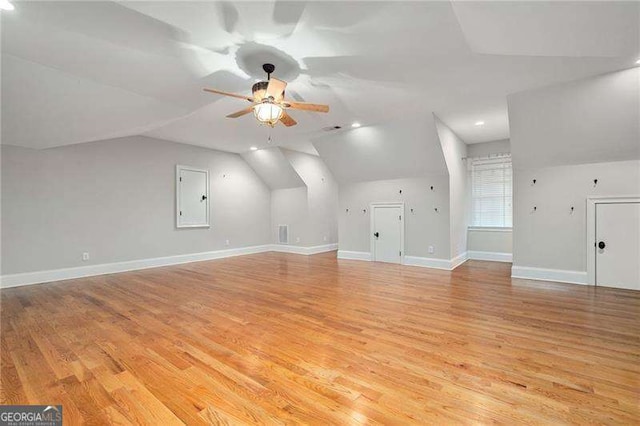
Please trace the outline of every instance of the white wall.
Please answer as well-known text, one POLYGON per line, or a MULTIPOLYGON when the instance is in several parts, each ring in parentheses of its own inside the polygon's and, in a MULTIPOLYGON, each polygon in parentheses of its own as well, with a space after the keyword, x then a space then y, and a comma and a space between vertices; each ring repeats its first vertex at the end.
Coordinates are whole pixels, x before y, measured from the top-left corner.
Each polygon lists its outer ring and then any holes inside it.
POLYGON ((449 199, 450 209, 450 254, 452 259, 467 252, 467 229, 469 221, 470 211, 470 191, 469 178, 466 164, 467 150, 466 144, 445 124, 434 115, 437 131, 449 174, 449 181, 450 195, 449 199))
POLYGON ((331 172, 320 157, 313 155, 290 150, 282 149, 284 155, 305 184, 307 196, 307 208, 306 212, 301 211, 298 213, 306 215, 305 224, 305 229, 300 232, 300 240, 298 244, 294 238, 293 243, 305 246, 313 246, 337 243, 338 239, 337 209, 338 203, 338 185, 331 172))
POLYGON ((447 175, 434 175, 422 178, 412 178, 344 184, 340 185, 338 218, 339 234, 339 250, 370 253, 370 202, 392 202, 403 201, 405 205, 405 245, 406 255, 450 260, 449 225, 449 179, 447 175), (434 246, 434 254, 427 253, 430 245, 434 246), (438 213, 433 209, 438 208, 438 213))
POLYGON ((370 253, 370 218, 369 206, 371 202, 405 201, 406 214, 405 229, 405 255, 449 260, 451 251, 449 231, 449 185, 446 166, 432 113, 418 115, 414 110, 413 116, 397 121, 366 126, 355 129, 345 129, 313 140, 314 146, 339 184, 340 197, 338 215, 339 249, 343 251, 370 253), (428 253, 429 244, 436 248, 433 254, 428 253), (435 191, 429 189, 433 184, 435 191), (439 213, 433 211, 437 206, 439 213), (403 188, 403 195, 398 193, 403 188))
POLYGON ((640 108, 640 68, 633 68, 581 80, 513 94, 508 97, 511 148, 514 172, 513 275, 518 276, 543 278, 574 282, 586 283, 586 198, 591 196, 640 195, 640 108), (593 179, 598 179, 598 184, 594 187, 593 179))
POLYGON ((298 188, 289 188, 273 190, 271 194, 271 226, 272 242, 278 243, 278 239, 279 225, 289 225, 289 239, 288 244, 301 246, 309 240, 309 213, 307 187, 303 186, 298 188))
POLYGON ((239 155, 139 136, 42 150, 2 146, 2 274, 10 274, 201 252, 270 243, 270 190, 239 155), (211 229, 175 229, 175 167, 176 163, 210 169, 211 229), (87 263, 81 260, 82 252, 89 252, 91 257, 87 263))
POLYGON ((585 272, 586 268, 586 198, 596 196, 640 195, 640 161, 614 162, 530 169, 514 169, 514 228, 513 245, 514 267, 528 267, 585 272), (598 183, 595 187, 593 179, 598 179, 598 183), (575 209, 571 215, 571 206, 575 209))
POLYGON ((512 229, 471 228, 469 228, 468 233, 467 247, 470 252, 472 252, 511 254, 513 245, 513 234, 512 229))

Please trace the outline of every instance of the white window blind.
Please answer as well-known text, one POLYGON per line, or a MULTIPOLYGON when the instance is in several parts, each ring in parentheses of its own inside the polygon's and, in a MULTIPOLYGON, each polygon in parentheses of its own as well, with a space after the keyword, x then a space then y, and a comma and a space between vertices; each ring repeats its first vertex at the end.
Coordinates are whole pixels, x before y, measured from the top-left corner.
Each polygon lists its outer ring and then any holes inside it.
POLYGON ((485 227, 512 227, 512 168, 510 155, 502 155, 483 158, 471 158, 472 204, 471 221, 472 226, 485 227))

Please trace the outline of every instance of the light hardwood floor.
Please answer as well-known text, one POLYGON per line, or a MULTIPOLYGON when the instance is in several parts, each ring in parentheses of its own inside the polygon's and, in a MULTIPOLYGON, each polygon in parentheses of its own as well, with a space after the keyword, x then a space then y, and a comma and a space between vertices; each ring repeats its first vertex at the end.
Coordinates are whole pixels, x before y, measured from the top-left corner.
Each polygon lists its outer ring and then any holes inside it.
POLYGON ((638 424, 640 420, 640 292, 509 279, 510 264, 470 261, 451 272, 376 263, 335 260, 335 252, 310 257, 278 253, 262 254, 11 289, 1 290, 1 398, 3 404, 63 404, 65 424, 143 423, 157 425, 227 423, 388 424, 521 423, 638 424))

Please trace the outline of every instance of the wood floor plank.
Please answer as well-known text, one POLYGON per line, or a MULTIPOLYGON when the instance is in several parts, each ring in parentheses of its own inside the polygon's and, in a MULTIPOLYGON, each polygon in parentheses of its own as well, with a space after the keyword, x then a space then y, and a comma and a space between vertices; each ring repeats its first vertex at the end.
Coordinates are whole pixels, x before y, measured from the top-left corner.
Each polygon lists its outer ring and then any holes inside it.
POLYGON ((277 253, 260 254, 2 290, 0 294, 0 402, 10 404, 64 404, 65 424, 447 424, 492 423, 515 424, 640 424, 640 292, 614 289, 511 279, 509 264, 469 261, 452 272, 387 264, 337 260, 334 253, 306 256, 277 253))

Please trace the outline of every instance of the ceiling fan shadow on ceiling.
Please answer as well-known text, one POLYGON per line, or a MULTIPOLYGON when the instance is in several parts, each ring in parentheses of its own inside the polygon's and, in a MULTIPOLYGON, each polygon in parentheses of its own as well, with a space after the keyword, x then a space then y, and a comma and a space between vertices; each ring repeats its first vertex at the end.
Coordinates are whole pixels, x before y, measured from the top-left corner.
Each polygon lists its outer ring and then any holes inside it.
POLYGON ((287 83, 281 80, 274 78, 270 78, 275 69, 275 65, 267 63, 263 65, 263 70, 267 73, 268 79, 254 84, 252 88, 252 96, 245 96, 207 88, 203 89, 205 91, 246 100, 252 103, 252 105, 244 109, 231 114, 227 115, 228 118, 237 118, 247 114, 253 111, 255 117, 261 123, 273 127, 279 122, 288 127, 298 124, 285 110, 292 109, 326 113, 330 110, 328 105, 315 104, 289 101, 284 99, 287 83))

